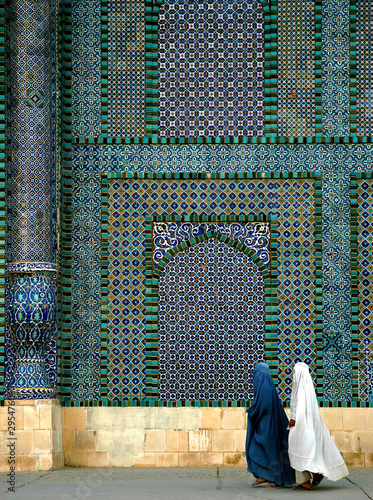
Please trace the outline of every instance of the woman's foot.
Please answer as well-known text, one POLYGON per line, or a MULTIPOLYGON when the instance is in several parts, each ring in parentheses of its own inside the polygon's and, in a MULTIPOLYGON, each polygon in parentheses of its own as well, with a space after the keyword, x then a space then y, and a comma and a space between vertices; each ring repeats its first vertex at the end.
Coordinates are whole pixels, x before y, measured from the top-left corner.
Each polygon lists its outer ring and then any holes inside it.
POLYGON ((309 480, 301 484, 293 488, 296 490, 312 490, 314 487, 309 480))
POLYGON ((255 481, 251 486, 253 487, 264 486, 268 484, 268 481, 264 479, 258 477, 258 479, 257 477, 255 481))
POLYGON ((314 487, 318 486, 321 482, 322 481, 324 476, 322 474, 316 473, 314 475, 313 473, 312 486, 314 487))
POLYGON ((268 482, 265 486, 267 488, 275 488, 279 487, 276 483, 272 482, 268 482))

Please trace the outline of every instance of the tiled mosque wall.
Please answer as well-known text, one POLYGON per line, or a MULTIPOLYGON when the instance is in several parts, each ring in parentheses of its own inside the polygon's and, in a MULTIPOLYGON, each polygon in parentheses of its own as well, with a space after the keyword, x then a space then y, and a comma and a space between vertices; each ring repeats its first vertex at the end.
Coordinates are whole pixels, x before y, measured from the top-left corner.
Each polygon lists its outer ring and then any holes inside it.
MULTIPOLYGON (((131 190, 130 184, 135 185, 135 179, 131 179, 129 165, 135 166, 138 171, 149 177, 155 165, 170 172, 167 184, 176 189, 186 185, 185 180, 172 179, 172 173, 191 171, 191 163, 197 171, 216 171, 220 168, 228 180, 220 182, 234 189, 234 199, 223 192, 230 204, 224 201, 226 214, 251 215, 277 215, 278 227, 276 258, 279 283, 285 282, 278 289, 279 386, 283 399, 288 399, 291 385, 290 372, 292 364, 299 354, 309 361, 320 365, 319 396, 326 401, 350 401, 361 396, 357 374, 365 370, 365 363, 357 371, 352 369, 352 361, 357 362, 361 354, 362 344, 358 337, 351 337, 350 249, 350 176, 373 161, 371 146, 352 145, 244 146, 78 146, 74 147, 74 160, 78 166, 73 178, 77 184, 72 194, 72 203, 80 217, 75 219, 72 234, 74 248, 72 298, 84 295, 86 303, 103 298, 103 308, 109 312, 102 326, 98 307, 93 307, 80 318, 74 309, 74 332, 82 332, 82 342, 95 342, 96 352, 101 346, 101 335, 106 335, 101 357, 81 348, 74 351, 83 353, 82 365, 89 363, 108 368, 104 378, 96 368, 95 387, 113 391, 111 398, 118 390, 111 382, 124 383, 123 375, 114 375, 115 355, 121 355, 110 332, 122 330, 124 338, 129 333, 123 320, 130 306, 143 320, 130 315, 135 324, 130 325, 132 334, 139 334, 138 325, 144 325, 143 351, 136 354, 138 360, 146 357, 145 310, 138 307, 140 293, 145 293, 146 267, 146 227, 131 217, 127 220, 128 200, 144 200, 144 215, 177 216, 178 203, 195 203, 201 181, 196 179, 189 195, 185 192, 185 199, 159 193, 138 191, 139 183, 162 184, 160 180, 137 181, 136 188, 131 190), (308 279, 298 268, 303 251, 308 267, 313 260, 314 270, 309 280, 315 284, 310 289, 311 299, 297 297, 300 281, 308 279), (286 325, 296 305, 306 312, 295 318, 292 328, 298 332, 297 351, 288 356, 286 344, 281 348, 282 337, 286 343, 290 328, 286 325), (118 242, 129 238, 134 246, 135 255, 126 254, 136 265, 130 264, 131 276, 118 258, 118 242), (103 223, 107 228, 102 241, 95 225, 85 223, 94 219, 104 216, 103 223), (317 331, 315 298, 322 297, 323 305, 319 314, 323 321, 323 330, 317 331), (313 179, 307 180, 310 170, 319 175, 319 189, 312 189, 313 179), (299 186, 309 183, 310 198, 300 196, 299 186), (268 171, 268 179, 247 179, 260 171, 268 171), (316 275, 323 266, 322 288, 316 287, 316 275), (306 179, 296 182, 290 172, 297 172, 306 179), (137 266, 141 258, 143 263, 141 283, 137 266), (237 170, 236 179, 229 180, 229 171, 237 170), (313 334, 318 340, 309 347, 307 343, 313 334), (134 225, 132 235, 127 234, 129 221, 134 225), (125 304, 129 298, 136 303, 127 302, 127 307, 116 307, 116 303, 125 304), (101 209, 101 182, 104 186, 102 201, 105 210, 101 209), (317 226, 320 221, 317 210, 321 210, 322 229, 317 226), (140 230, 142 234, 142 258, 139 246, 140 230), (106 165, 110 165, 112 174, 105 175, 106 165), (276 205, 285 214, 283 219, 277 213, 276 205), (297 205, 297 198, 307 205, 297 205), (293 219, 296 227, 288 229, 293 219), (109 239, 106 255, 105 238, 109 239), (101 251, 105 265, 100 264, 101 251), (249 166, 254 174, 246 173, 249 166), (266 188, 270 196, 266 202, 266 188), (300 331, 300 317, 304 322, 300 331), (309 357, 309 348, 315 352, 309 357), (300 216, 305 217, 303 227, 300 216), (302 245, 297 247, 301 235, 302 245), (129 276, 134 282, 131 288, 129 276), (289 238, 294 230, 294 239, 289 238), (285 184, 290 191, 286 194, 285 184), (74 232, 80 236, 74 239, 74 232)), ((145 362, 139 377, 139 363, 132 364, 133 351, 122 345, 128 360, 124 362, 135 371, 130 375, 145 396, 145 362)), ((94 397, 66 391, 66 397, 73 399, 100 399, 97 388, 94 397)), ((211 202, 206 186, 199 191, 206 198, 199 203, 216 203, 218 192, 211 202)), ((215 207, 213 215, 225 213, 215 207)), ((69 369, 70 357, 66 357, 66 369, 69 369)), ((79 358, 73 351, 72 357, 77 363, 79 358)), ((137 201, 133 209, 139 214, 137 201)), ((166 173, 157 175, 168 179, 166 173)), ((205 207, 199 213, 207 214, 205 207)))
MULTIPOLYGON (((349 65, 346 55, 353 50, 355 37, 363 45, 361 18, 365 2, 327 1, 321 10, 318 2, 306 1, 303 9, 290 9, 288 2, 244 1, 149 2, 97 1, 66 3, 65 22, 72 27, 72 39, 66 38, 65 55, 70 55, 72 78, 64 74, 62 90, 72 88, 72 114, 65 117, 72 143, 63 149, 64 203, 62 259, 63 291, 60 323, 64 345, 61 362, 61 399, 71 406, 80 401, 119 405, 170 404, 184 398, 189 404, 244 404, 251 396, 239 398, 232 392, 218 398, 212 384, 196 397, 180 397, 159 391, 158 376, 174 377, 177 369, 190 376, 179 356, 203 363, 202 344, 218 341, 203 339, 199 351, 178 335, 185 324, 204 325, 208 317, 194 311, 185 317, 186 302, 176 304, 154 300, 154 295, 165 292, 149 285, 155 278, 156 258, 154 234, 157 222, 163 224, 160 239, 168 252, 181 243, 174 233, 168 234, 168 224, 174 224, 174 231, 187 231, 184 242, 189 249, 192 239, 201 235, 189 217, 216 217, 222 234, 229 232, 227 218, 238 217, 236 233, 244 231, 243 217, 261 217, 276 226, 276 238, 269 234, 271 253, 269 272, 277 283, 274 299, 263 320, 272 337, 257 339, 256 353, 263 352, 270 365, 283 401, 288 403, 291 390, 291 367, 299 359, 311 364, 321 405, 370 404, 371 351, 368 328, 356 329, 351 317, 355 297, 351 295, 350 256, 350 183, 353 175, 372 170, 372 145, 359 143, 349 134, 354 112, 346 116, 356 85, 359 92, 370 83, 351 79, 351 67, 363 74, 359 57, 349 65), (273 23, 278 26, 277 51, 269 48, 273 23), (267 144, 246 144, 252 137, 265 135, 267 144), (166 342, 172 355, 162 356, 161 342, 166 342), (167 321, 161 315, 167 305, 167 321), (302 39, 295 44, 295 33, 302 39)), ((247 359, 231 368, 231 378, 248 385, 252 366, 247 359)), ((208 371, 223 349, 207 353, 202 366, 208 371)), ((230 321, 216 314, 211 330, 228 329, 230 321)), ((172 286, 185 291, 185 283, 173 280, 172 286)), ((359 268, 370 265, 367 258, 359 261, 359 268)), ((262 319, 253 320, 259 331, 262 319)), ((226 260, 231 251, 225 246, 226 260)), ((166 264, 165 275, 172 269, 166 264)))
POLYGON ((368 0, 304 0, 296 5, 288 0, 192 0, 135 0, 64 0, 60 5, 61 195, 59 266, 59 395, 65 417, 65 462, 74 465, 163 465, 228 465, 230 460, 242 462, 244 423, 236 428, 235 417, 243 420, 243 406, 250 404, 252 366, 265 357, 285 407, 290 403, 292 367, 296 361, 306 361, 311 367, 318 398, 333 435, 350 465, 371 465, 368 416, 372 399, 371 270, 370 234, 372 198, 373 149, 370 130, 371 79, 369 61, 370 20, 368 0), (132 415, 139 414, 129 456, 115 454, 114 445, 104 448, 103 440, 114 427, 123 440, 132 415), (348 423, 354 410, 362 428, 361 436, 348 423), (179 419, 196 418, 195 429, 178 426, 179 419), (97 421, 105 418, 110 429, 98 430, 97 421), (208 428, 207 414, 218 427, 208 428), (358 436, 365 450, 357 449, 358 436))

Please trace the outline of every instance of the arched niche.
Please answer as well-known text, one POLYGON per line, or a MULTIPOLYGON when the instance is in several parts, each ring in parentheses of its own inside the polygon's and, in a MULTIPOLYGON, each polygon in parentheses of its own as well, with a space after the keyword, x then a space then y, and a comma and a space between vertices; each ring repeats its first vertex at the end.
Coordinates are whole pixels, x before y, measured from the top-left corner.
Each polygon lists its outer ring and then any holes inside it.
POLYGON ((168 252, 154 273, 152 297, 157 296, 157 307, 153 308, 148 301, 148 312, 157 310, 157 343, 151 342, 153 353, 157 352, 157 375, 150 384, 150 393, 156 389, 158 399, 170 401, 191 400, 244 401, 252 398, 252 372, 256 363, 265 359, 266 335, 266 325, 270 320, 271 280, 267 269, 254 252, 225 236, 210 232, 182 244, 168 252))

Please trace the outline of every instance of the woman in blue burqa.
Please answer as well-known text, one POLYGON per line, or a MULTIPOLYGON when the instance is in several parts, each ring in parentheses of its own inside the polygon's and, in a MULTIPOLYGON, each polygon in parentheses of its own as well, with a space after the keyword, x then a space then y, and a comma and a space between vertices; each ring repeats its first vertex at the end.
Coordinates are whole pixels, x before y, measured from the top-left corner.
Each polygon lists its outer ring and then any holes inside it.
POLYGON ((288 453, 288 437, 287 430, 289 422, 278 395, 266 363, 260 363, 254 368, 253 381, 254 398, 252 406, 247 409, 248 418, 247 427, 246 448, 247 470, 253 474, 256 479, 252 487, 263 486, 269 487, 286 486, 295 483, 295 474, 290 465, 288 453))

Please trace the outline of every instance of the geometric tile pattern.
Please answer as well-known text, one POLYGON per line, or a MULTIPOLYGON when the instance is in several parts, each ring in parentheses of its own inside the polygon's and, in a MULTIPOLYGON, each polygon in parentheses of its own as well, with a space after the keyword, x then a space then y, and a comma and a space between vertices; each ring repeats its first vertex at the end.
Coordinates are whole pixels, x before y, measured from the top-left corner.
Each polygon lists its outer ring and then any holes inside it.
POLYGON ((296 136, 315 136, 315 101, 316 93, 315 70, 315 2, 311 0, 300 0, 295 4, 286 0, 278 0, 278 7, 278 126, 278 136, 296 136))
MULTIPOLYGON (((70 252, 69 242, 73 241, 79 250, 93 257, 88 260, 81 259, 76 265, 70 288, 69 281, 65 281, 63 323, 65 343, 69 346, 71 331, 71 299, 78 301, 77 291, 83 281, 87 285, 85 299, 100 296, 100 266, 101 244, 99 231, 90 231, 88 222, 100 218, 100 201, 99 196, 102 171, 158 171, 179 172, 204 170, 208 172, 219 171, 237 171, 241 170, 277 172, 306 171, 323 173, 322 213, 323 229, 323 307, 322 316, 324 326, 323 387, 325 402, 350 401, 353 376, 351 369, 351 331, 350 310, 351 306, 348 251, 350 242, 349 215, 349 173, 361 168, 367 171, 373 171, 373 145, 297 145, 239 145, 235 146, 217 145, 195 145, 173 146, 163 145, 104 146, 74 146, 71 164, 74 168, 73 191, 69 180, 64 191, 65 207, 65 217, 69 218, 69 208, 85 192, 85 202, 80 205, 86 213, 80 217, 86 218, 87 223, 80 222, 72 235, 67 224, 64 232, 66 252, 70 252), (69 201, 71 194, 73 202, 69 201)), ((95 336, 95 347, 86 351, 82 359, 99 358, 101 332, 100 327, 101 315, 98 309, 88 309, 85 321, 92 326, 89 331, 95 336)), ((71 375, 69 347, 65 348, 63 359, 63 369, 66 373, 66 398, 77 399, 75 394, 70 394, 68 379, 71 375)), ((100 369, 95 370, 96 381, 93 399, 100 399, 100 369)), ((62 271, 69 277, 69 259, 65 257, 62 271)), ((66 180, 73 174, 66 166, 66 180)), ((75 348, 84 349, 84 339, 75 348)), ((83 322, 77 318, 74 330, 83 322)), ((92 390, 87 392, 92 399, 92 390)))
MULTIPOLYGON (((100 146, 74 146, 72 160, 74 170, 73 189, 71 193, 71 183, 65 184, 65 210, 69 210, 71 194, 75 200, 85 191, 85 208, 87 221, 100 217, 100 202, 99 195, 102 172, 140 171, 145 172, 157 171, 180 172, 204 170, 208 172, 250 170, 255 172, 267 171, 277 176, 280 172, 306 171, 323 173, 322 213, 323 229, 323 307, 322 316, 324 325, 323 360, 323 387, 325 402, 351 401, 351 388, 354 375, 351 370, 351 332, 350 263, 348 253, 350 241, 349 214, 349 173, 362 168, 366 171, 373 171, 373 145, 351 145, 302 144, 296 145, 239 145, 235 146, 217 145, 195 145, 173 146, 164 145, 100 146)), ((100 296, 100 266, 101 244, 99 231, 89 232, 89 225, 82 222, 77 227, 78 235, 69 233, 68 224, 64 232, 66 253, 70 251, 69 241, 77 242, 81 252, 88 252, 92 257, 89 261, 81 260, 72 279, 72 291, 67 280, 65 287, 65 307, 62 325, 65 330, 64 339, 69 346, 71 308, 70 295, 78 299, 75 290, 79 287, 85 276, 89 276, 86 298, 100 296)), ((87 310, 86 320, 93 325, 90 331, 96 339, 95 347, 85 353, 85 359, 98 358, 100 347, 100 310, 87 310)), ((63 363, 64 372, 71 374, 70 349, 66 347, 63 363)), ((100 370, 96 369, 95 376, 97 381, 94 399, 100 399, 100 370)), ((69 383, 66 377, 66 399, 76 399, 75 394, 70 395, 69 383)), ((69 261, 65 257, 63 271, 69 273, 69 261)), ((67 180, 73 171, 66 170, 67 180)))
MULTIPOLYGON (((275 382, 277 385, 278 369, 277 294, 277 219, 270 216, 261 217, 251 216, 221 217, 193 216, 169 216, 146 217, 146 274, 147 278, 146 293, 147 300, 146 317, 146 375, 147 379, 146 388, 146 396, 148 400, 153 401, 158 397, 159 348, 158 325, 158 303, 160 278, 165 267, 173 257, 177 253, 212 238, 219 242, 232 247, 251 259, 259 269, 264 280, 265 306, 265 358, 275 382), (155 267, 153 258, 152 245, 155 224, 178 223, 181 227, 185 227, 188 221, 194 229, 193 233, 197 233, 196 228, 200 224, 201 230, 197 236, 192 236, 167 251, 155 267), (249 222, 268 227, 271 236, 270 253, 269 259, 270 263, 267 267, 254 251, 231 236, 239 237, 238 224, 245 228, 249 222), (207 233, 203 232, 208 223, 210 227, 221 228, 222 234, 212 230, 207 233)), ((107 274, 107 263, 103 260, 102 269, 102 277, 105 281, 107 274)), ((245 401, 231 400, 231 404, 245 406, 245 401)), ((104 248, 106 248, 107 234, 104 229, 102 235, 104 248)), ((103 287, 102 305, 106 308, 105 291, 103 287)), ((107 205, 103 199, 102 211, 107 214, 107 205)), ((107 181, 103 178, 103 191, 107 190, 107 181)), ((102 350, 103 358, 107 358, 104 350, 102 350)), ((105 222, 106 218, 103 214, 103 223, 106 228, 105 222)), ((106 331, 104 323, 102 331, 106 331)), ((103 337, 104 343, 106 338, 105 333, 103 337)), ((103 385, 106 379, 102 379, 103 385)), ((224 405, 228 404, 226 399, 224 405)), ((173 401, 168 401, 167 405, 173 401)))
POLYGON ((351 387, 352 377, 351 354, 351 319, 350 258, 349 254, 350 242, 349 211, 349 177, 342 163, 354 165, 360 155, 357 149, 356 156, 352 155, 346 158, 344 148, 335 148, 328 160, 327 170, 323 175, 323 306, 323 320, 324 374, 328 383, 324 385, 324 399, 331 401, 351 399, 352 395, 351 387))
POLYGON ((205 212, 213 216, 234 214, 239 216, 263 214, 274 215, 278 221, 278 323, 279 391, 283 400, 290 396, 291 370, 294 360, 301 359, 316 365, 316 336, 315 286, 316 272, 315 249, 315 187, 313 179, 246 179, 227 179, 195 180, 187 176, 181 181, 164 178, 154 179, 108 179, 107 200, 108 239, 107 314, 108 332, 107 399, 137 399, 145 396, 145 375, 144 370, 145 346, 145 217, 150 213, 161 215, 183 214, 189 215, 199 210, 203 199, 207 205, 205 212))
POLYGON ((322 84, 323 135, 328 136, 350 136, 350 111, 349 107, 350 95, 350 57, 349 38, 347 35, 349 31, 349 12, 350 0, 324 0, 322 3, 322 55, 323 59, 322 84))
POLYGON ((100 193, 100 187, 94 181, 92 173, 82 169, 74 173, 74 184, 85 186, 85 190, 81 188, 74 199, 73 210, 74 215, 73 224, 73 231, 78 237, 73 239, 72 250, 72 271, 74 278, 72 301, 72 330, 74 334, 72 340, 72 349, 74 353, 72 360, 72 391, 76 400, 91 400, 96 398, 100 389, 100 382, 95 375, 100 369, 100 352, 96 345, 100 342, 100 315, 94 314, 100 309, 100 278, 94 274, 95 259, 97 255, 94 250, 95 246, 95 238, 99 238, 100 226, 100 210, 91 203, 91 199, 99 199, 100 193))
POLYGON ((264 283, 262 274, 251 258, 238 250, 223 243, 210 238, 174 255, 164 269, 159 280, 158 344, 159 368, 158 399, 163 400, 245 400, 252 399, 252 372, 256 363, 264 360, 265 334, 264 312, 265 308, 264 283))
MULTIPOLYGON (((349 92, 348 73, 348 31, 347 27, 348 19, 348 0, 325 0, 322 4, 322 46, 323 68, 321 73, 321 66, 316 71, 318 80, 322 80, 322 107, 321 103, 321 84, 317 82, 316 96, 317 108, 316 112, 323 115, 323 134, 327 136, 348 136, 349 122, 347 98, 349 92)), ((272 2, 272 26, 277 23, 277 2, 272 2)), ((155 100, 153 98, 147 113, 157 114, 155 100)), ((153 5, 153 14, 157 16, 157 9, 161 2, 157 1, 152 2, 148 1, 149 5, 153 5)), ((96 53, 101 43, 96 43, 90 55, 100 61, 96 53)), ((149 85, 156 84, 155 73, 148 77, 149 85)), ((315 13, 321 20, 321 7, 315 4, 315 13), (319 9, 320 16, 316 14, 319 9)), ((320 64, 321 47, 317 51, 316 65, 320 64)), ((154 59, 150 41, 148 47, 148 56, 154 59)), ((100 2, 95 0, 96 4, 95 13, 99 13, 100 2)), ((149 33, 152 32, 151 16, 149 16, 149 33)), ((107 115, 104 119, 107 133, 107 115)), ((276 76, 273 81, 277 80, 277 71, 272 69, 276 76)), ((273 58, 269 50, 267 59, 273 58)), ((267 1, 262 3, 267 10, 267 1)), ((316 29, 316 41, 318 36, 318 29, 316 29)), ((357 1, 351 0, 351 6, 357 1)), ((147 69, 149 75, 154 72, 147 69)), ((352 65, 355 56, 352 54, 352 65)), ((106 71, 103 78, 106 82, 106 71)), ((290 108, 294 103, 292 98, 290 108)), ((300 137, 299 132, 294 135, 300 137)), ((320 24, 321 33, 321 21, 317 20, 320 24)), ((108 115, 107 110, 103 113, 108 115)), ((316 116, 316 127, 318 120, 316 116)))
POLYGON ((184 222, 180 223, 174 222, 155 222, 153 226, 153 264, 155 269, 159 262, 169 250, 184 241, 188 241, 202 234, 214 231, 220 234, 224 234, 239 242, 244 243, 246 247, 254 251, 268 268, 270 261, 270 228, 269 223, 264 222, 248 223, 202 223, 184 222))
MULTIPOLYGON (((72 142, 91 144, 93 137, 98 137, 100 130, 100 108, 94 104, 99 99, 100 89, 96 71, 91 69, 101 65, 102 71, 101 91, 102 117, 101 126, 102 130, 101 139, 104 143, 111 140, 108 136, 108 62, 108 38, 109 34, 108 17, 108 8, 109 0, 90 0, 81 4, 87 12, 84 29, 78 21, 81 17, 80 0, 65 0, 62 14, 64 27, 63 62, 65 69, 63 76, 65 81, 63 85, 65 110, 63 126, 66 142, 71 135, 72 142), (86 61, 90 63, 86 68, 86 79, 76 92, 75 81, 80 80, 83 69, 79 64, 81 51, 86 52, 86 61), (101 12, 101 37, 97 37, 97 22, 101 12), (79 115, 84 107, 89 113, 89 121, 84 119, 84 115, 79 115), (74 75, 73 93, 71 91, 71 74, 74 75), (86 131, 80 136, 79 128, 86 131), (87 36, 90 43, 85 43, 87 36), (71 99, 73 109, 71 114, 71 99), (88 110, 92 103, 92 110, 88 110)), ((147 12, 145 33, 146 41, 146 110, 147 136, 158 131, 158 50, 158 29, 154 29, 154 20, 157 19, 162 0, 145 0, 144 4, 147 12)), ((271 49, 276 43, 276 34, 273 28, 276 23, 276 15, 272 15, 272 22, 269 21, 269 0, 261 0, 261 8, 265 13, 267 20, 265 30, 267 41, 267 59, 264 63, 269 75, 274 72, 272 67, 276 67, 271 49)), ((276 91, 268 97, 267 103, 270 109, 272 102, 276 102, 276 91)), ((115 138, 122 143, 132 143, 131 137, 115 138)), ((147 140, 141 136, 137 138, 141 144, 147 140)), ((271 106, 272 115, 276 116, 275 106, 271 106)), ((276 126, 273 118, 269 130, 276 126)), ((272 11, 275 11, 276 2, 272 2, 272 11)), ((276 79, 274 73, 270 88, 276 79)), ((142 25, 141 16, 138 26, 142 25)), ((141 85, 136 91, 141 92, 141 85)), ((131 28, 138 29, 132 24, 131 28)), ((138 82, 141 77, 137 75, 138 82)), ((271 82, 270 77, 266 81, 271 82)), ((141 58, 138 53, 137 59, 141 58)), ((120 43, 124 42, 122 37, 120 43)))
POLYGON ((107 75, 108 81, 108 133, 109 137, 143 137, 145 133, 145 7, 144 0, 108 0, 108 71, 107 75))
POLYGON ((15 0, 10 4, 9 15, 12 29, 9 30, 10 46, 9 84, 11 88, 10 99, 10 111, 12 142, 12 170, 8 187, 11 194, 9 205, 11 209, 11 262, 53 262, 52 237, 51 176, 53 161, 52 102, 52 74, 53 50, 51 22, 53 15, 46 6, 46 2, 26 2, 15 0), (38 35, 40 31, 49 33, 47 37, 38 35))
POLYGON ((44 95, 42 91, 32 89, 27 91, 27 105, 30 107, 38 108, 42 108, 44 105, 44 95))
POLYGON ((72 93, 72 135, 76 137, 96 137, 101 135, 101 65, 100 61, 101 55, 101 18, 100 3, 96 0, 72 0, 72 82, 74 91, 72 93))
MULTIPOLYGON (((147 325, 146 330, 146 396, 149 401, 153 401, 158 398, 159 349, 159 342, 158 329, 159 317, 157 313, 159 306, 158 300, 160 279, 164 269, 172 258, 179 252, 212 238, 216 241, 232 247, 251 259, 258 268, 264 280, 265 306, 265 358, 275 382, 277 385, 278 367, 277 294, 277 222, 275 218, 271 217, 238 216, 234 217, 210 217, 203 215, 186 217, 176 216, 146 217, 147 222, 146 231, 146 272, 147 278, 146 295, 147 299, 146 318, 147 325), (266 267, 256 253, 227 234, 227 227, 225 227, 224 235, 212 230, 190 238, 169 249, 159 262, 158 266, 154 268, 153 252, 151 251, 154 225, 158 223, 170 223, 171 221, 177 222, 183 227, 187 221, 192 222, 195 229, 197 221, 204 229, 207 223, 221 228, 225 226, 235 228, 234 234, 238 233, 237 223, 246 226, 247 221, 270 225, 271 242, 270 269, 266 267)), ((220 399, 220 403, 245 406, 245 401, 234 400, 229 403, 220 399)), ((107 264, 103 262, 103 280, 105 280, 107 264)), ((107 233, 103 231, 104 248, 107 241, 107 233)), ((103 201, 103 213, 107 212, 107 205, 103 201)), ((103 189, 105 192, 107 182, 103 178, 103 189)), ((106 304, 104 293, 103 298, 103 308, 106 304)), ((166 404, 172 404, 172 400, 168 400, 166 404)), ((103 337, 104 343, 106 338, 105 333, 103 337)), ((105 224, 105 216, 102 223, 105 224)))
POLYGON ((373 231, 373 179, 368 179, 360 180, 357 184, 356 204, 357 214, 357 272, 358 294, 358 328, 359 340, 358 348, 359 370, 359 390, 358 397, 363 401, 373 401, 373 314, 372 310, 373 294, 373 285, 372 281, 373 267, 372 237, 373 231))
MULTIPOLYGON (((56 324, 56 277, 55 272, 43 271, 37 271, 33 273, 16 273, 11 275, 9 290, 10 298, 7 310, 11 341, 16 360, 14 369, 11 373, 11 381, 7 389, 7 398, 12 399, 29 399, 52 398, 56 396, 56 351, 53 355, 51 360, 47 358, 48 366, 44 363, 45 349, 52 336, 55 336, 56 324)), ((7 364, 7 371, 11 368, 7 364)))
MULTIPOLYGON (((126 170, 141 171, 235 171, 242 170, 279 172, 304 170, 314 172, 323 172, 323 218, 323 272, 322 276, 324 308, 322 316, 324 324, 324 336, 322 345, 324 352, 323 380, 325 401, 350 401, 352 387, 356 386, 358 368, 351 369, 351 353, 354 349, 353 341, 351 345, 349 235, 349 173, 360 169, 369 172, 373 170, 373 147, 369 144, 342 145, 304 144, 296 145, 208 146, 204 145, 186 146, 95 146, 66 148, 64 164, 64 213, 71 214, 71 195, 75 201, 83 192, 85 197, 84 215, 86 219, 69 228, 70 218, 65 219, 64 246, 64 271, 68 277, 71 270, 69 257, 71 250, 69 246, 71 240, 80 252, 87 252, 88 260, 76 259, 71 286, 69 279, 64 280, 64 332, 68 341, 71 330, 69 322, 71 287, 73 299, 78 303, 84 277, 88 275, 84 301, 100 295, 100 232, 90 230, 91 222, 100 218, 100 203, 99 196, 101 172, 109 171, 118 172, 126 170), (71 181, 72 169, 77 174, 73 181, 73 193, 71 193, 71 181), (86 177, 80 174, 84 171, 88 173, 86 177), (73 229, 73 238, 68 239, 73 229)), ((345 135, 347 106, 345 101, 348 91, 345 79, 347 29, 345 29, 347 0, 325 0, 322 4, 323 44, 322 48, 323 66, 322 110, 324 135, 345 135)), ((74 346, 72 359, 80 352, 82 361, 99 358, 100 340, 100 310, 87 309, 86 318, 75 318, 77 328, 85 321, 93 326, 89 330, 94 339, 84 353, 84 336, 79 337, 74 346)), ((100 399, 100 370, 95 367, 94 375, 96 382, 88 391, 89 399, 100 399)), ((276 24, 276 16, 265 25, 266 37, 271 24, 276 24)), ((364 88, 364 77, 369 69, 363 68, 360 89, 364 88)), ((99 62, 100 43, 93 52, 99 62)), ((95 15, 100 14, 100 2, 96 0, 95 15)), ((70 33, 67 28, 65 42, 69 40, 70 33)), ((361 124, 365 127, 364 107, 361 124)), ((358 4, 364 6, 364 1, 358 0, 358 4)), ((71 349, 67 342, 66 353, 71 349)), ((66 128, 66 138, 71 131, 66 128)), ((295 136, 302 135, 295 129, 295 136)), ((351 7, 357 2, 350 0, 351 7)), ((66 377, 66 388, 70 384, 66 377)), ((360 59, 366 57, 360 52, 360 59)), ((69 78, 66 71, 63 78, 69 78)), ((154 0, 153 5, 161 3, 154 0)), ((281 135, 289 136, 287 131, 281 135)), ((148 78, 152 83, 153 75, 148 78)), ((366 96, 362 93, 363 102, 366 96)), ((272 7, 278 2, 272 2, 272 7)))
POLYGON ((356 52, 357 58, 356 62, 357 90, 357 135, 362 136, 371 136, 373 133, 373 70, 372 66, 373 50, 372 8, 372 3, 368 0, 356 0, 356 22, 357 26, 356 39, 356 52))
POLYGON ((213 137, 254 136, 263 135, 264 123, 264 53, 263 11, 260 0, 230 0, 186 1, 165 0, 162 4, 159 16, 159 58, 159 137, 213 137))

